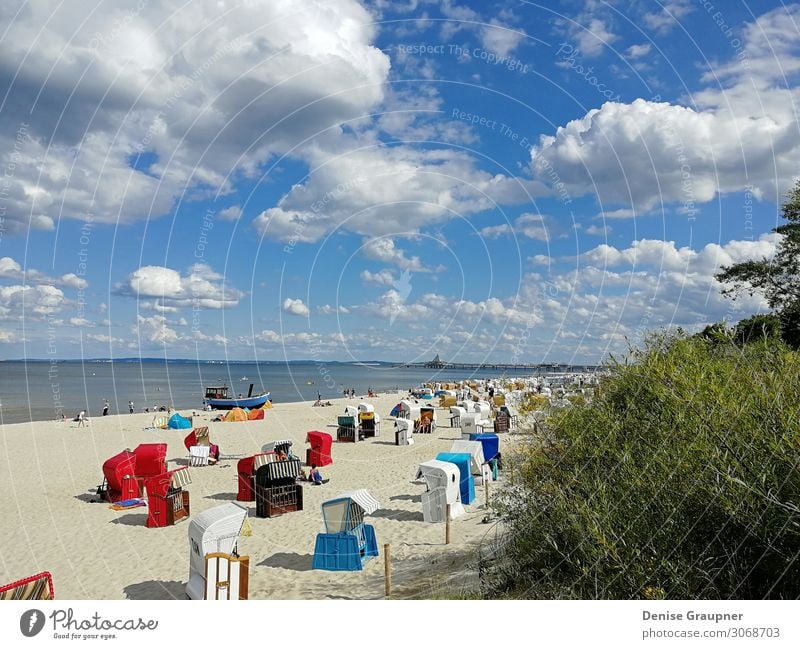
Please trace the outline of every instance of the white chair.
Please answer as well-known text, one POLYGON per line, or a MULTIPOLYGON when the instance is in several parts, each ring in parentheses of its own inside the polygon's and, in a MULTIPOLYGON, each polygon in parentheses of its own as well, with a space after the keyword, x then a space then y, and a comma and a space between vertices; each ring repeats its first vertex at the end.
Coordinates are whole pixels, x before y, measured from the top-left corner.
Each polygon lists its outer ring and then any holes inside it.
POLYGON ((192 446, 190 449, 190 466, 208 466, 209 460, 210 446, 192 446))

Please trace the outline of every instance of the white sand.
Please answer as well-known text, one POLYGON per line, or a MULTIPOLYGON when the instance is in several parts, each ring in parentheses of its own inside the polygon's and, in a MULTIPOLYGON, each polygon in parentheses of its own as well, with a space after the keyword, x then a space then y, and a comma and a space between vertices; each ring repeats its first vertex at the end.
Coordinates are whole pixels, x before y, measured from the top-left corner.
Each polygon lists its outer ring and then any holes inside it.
MULTIPOLYGON (((269 519, 255 517, 255 503, 248 503, 253 536, 241 538, 239 552, 250 557, 250 599, 383 598, 383 544, 391 543, 394 584, 401 588, 425 575, 433 564, 455 568, 452 561, 494 528, 481 522, 485 514, 483 488, 476 487, 476 500, 452 526, 452 545, 444 546, 445 525, 423 522, 420 496, 425 487, 412 483, 418 464, 448 450, 460 431, 446 427, 450 419, 439 409, 439 426, 434 435, 417 435, 413 446, 395 447, 393 421, 387 415, 400 396, 384 395, 369 400, 382 417, 382 436, 355 444, 335 443, 335 425, 346 404, 360 401, 340 399, 331 407, 312 407, 310 403, 277 404, 260 422, 210 423, 211 441, 221 446, 223 458, 217 466, 191 468, 191 515, 237 498, 237 458, 259 452, 265 442, 281 438, 292 439, 294 453, 305 459, 305 435, 308 430, 321 430, 333 434, 333 464, 321 469, 329 484, 318 486, 304 484, 304 510, 269 519), (354 488, 366 488, 381 504, 381 509, 367 521, 375 526, 381 557, 369 561, 363 571, 342 573, 310 570, 316 534, 323 530, 320 502, 354 488)), ((146 528, 146 508, 115 512, 102 502, 92 503, 95 488, 102 480, 102 462, 124 449, 148 442, 168 442, 168 469, 176 468, 189 459, 182 441, 189 431, 149 429, 153 414, 95 417, 85 429, 73 422, 41 422, 0 426, 0 517, 2 521, 0 585, 45 570, 52 572, 57 599, 154 599, 183 598, 188 574, 188 518, 167 528, 146 528)), ((197 420, 210 419, 211 413, 199 413, 197 420)))

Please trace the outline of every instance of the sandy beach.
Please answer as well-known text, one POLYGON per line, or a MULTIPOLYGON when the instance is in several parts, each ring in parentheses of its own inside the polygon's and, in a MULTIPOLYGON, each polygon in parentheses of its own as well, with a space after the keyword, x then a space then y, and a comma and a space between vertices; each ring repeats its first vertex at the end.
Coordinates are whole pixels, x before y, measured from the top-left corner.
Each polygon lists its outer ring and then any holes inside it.
MULTIPOLYGON (((146 508, 115 511, 93 493, 102 480, 102 462, 124 449, 151 442, 168 442, 168 469, 188 464, 188 454, 182 442, 188 431, 152 429, 153 413, 96 417, 84 428, 73 422, 41 422, 7 425, 0 427, 0 475, 3 561, 0 570, 0 584, 45 570, 52 572, 57 599, 183 599, 189 564, 188 519, 166 528, 146 528, 146 508)), ((425 487, 412 483, 419 464, 449 450, 453 440, 460 438, 459 430, 448 428, 449 418, 439 409, 439 426, 433 435, 417 435, 413 446, 395 447, 393 420, 387 415, 401 396, 392 394, 367 399, 382 417, 382 436, 355 444, 333 443, 333 464, 322 469, 327 485, 304 485, 304 510, 269 519, 255 517, 255 503, 248 503, 252 535, 241 539, 238 552, 250 557, 250 599, 383 598, 383 558, 372 559, 363 571, 342 573, 311 570, 311 562, 316 534, 323 530, 319 504, 345 491, 366 487, 382 506, 368 521, 375 526, 379 547, 391 543, 393 580, 398 592, 424 578, 434 565, 458 569, 466 552, 495 527, 481 522, 485 515, 483 488, 476 488, 476 501, 452 525, 452 544, 444 546, 444 524, 424 523, 420 496, 425 487)), ((294 453, 304 458, 306 431, 321 430, 335 435, 335 421, 347 404, 358 404, 359 399, 336 399, 331 407, 312 407, 311 402, 276 404, 261 421, 221 423, 209 421, 214 413, 196 411, 195 425, 209 425, 212 441, 221 446, 222 460, 215 466, 191 467, 191 515, 237 498, 237 458, 259 452, 263 444, 274 439, 292 439, 294 453)))

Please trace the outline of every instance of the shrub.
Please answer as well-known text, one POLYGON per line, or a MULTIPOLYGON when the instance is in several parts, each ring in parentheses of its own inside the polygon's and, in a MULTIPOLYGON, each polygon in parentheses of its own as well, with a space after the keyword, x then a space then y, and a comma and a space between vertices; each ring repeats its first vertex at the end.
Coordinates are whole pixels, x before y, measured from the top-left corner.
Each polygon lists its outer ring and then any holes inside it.
POLYGON ((597 397, 587 404, 559 411, 550 418, 544 434, 515 457, 511 483, 494 501, 505 527, 502 544, 492 553, 496 558, 480 567, 485 597, 578 598, 795 598, 800 590, 800 421, 800 356, 777 340, 767 339, 740 348, 694 337, 655 336, 625 364, 617 364, 597 397))

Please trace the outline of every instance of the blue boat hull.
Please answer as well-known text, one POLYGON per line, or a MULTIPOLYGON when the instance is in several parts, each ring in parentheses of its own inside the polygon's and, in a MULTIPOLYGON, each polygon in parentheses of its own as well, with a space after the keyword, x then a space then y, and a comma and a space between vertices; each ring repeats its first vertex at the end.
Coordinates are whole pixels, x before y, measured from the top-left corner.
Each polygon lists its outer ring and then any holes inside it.
POLYGON ((235 408, 248 408, 250 409, 262 407, 270 398, 270 392, 251 397, 227 399, 206 399, 206 403, 210 405, 213 409, 224 410, 229 410, 235 408))

